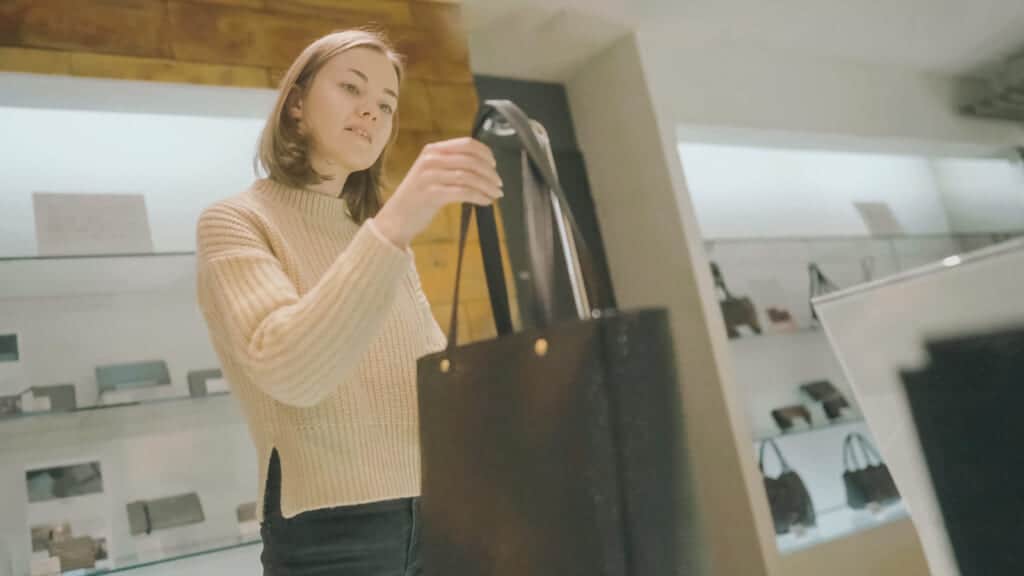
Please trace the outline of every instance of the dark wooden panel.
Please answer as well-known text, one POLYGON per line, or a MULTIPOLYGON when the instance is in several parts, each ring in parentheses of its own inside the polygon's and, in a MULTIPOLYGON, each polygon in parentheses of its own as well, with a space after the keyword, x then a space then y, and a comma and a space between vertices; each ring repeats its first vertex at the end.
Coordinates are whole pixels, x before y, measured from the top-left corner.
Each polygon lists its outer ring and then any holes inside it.
POLYGON ((430 106, 436 129, 446 132, 452 132, 462 135, 469 135, 478 106, 478 102, 476 90, 474 84, 460 84, 432 83, 427 85, 430 102, 430 106))
POLYGON ((209 4, 247 8, 261 10, 266 8, 268 2, 273 3, 278 0, 182 0, 185 2, 200 4, 209 4))
POLYGON ((458 4, 416 2, 411 5, 413 17, 416 25, 426 36, 426 56, 430 65, 429 78, 451 82, 471 82, 470 62, 467 38, 461 17, 461 8, 458 4))
POLYGON ((272 0, 267 3, 266 10, 272 12, 298 14, 323 18, 328 18, 335 14, 339 14, 344 17, 355 14, 360 16, 364 21, 362 25, 367 26, 392 25, 413 25, 412 13, 408 2, 404 0, 272 0))
POLYGON ((247 65, 274 68, 287 68, 304 47, 319 37, 336 29, 357 25, 361 22, 357 16, 347 19, 336 16, 329 19, 312 18, 294 15, 272 14, 228 7, 192 4, 175 1, 168 4, 173 53, 177 59, 200 62, 247 65))
POLYGON ((402 129, 417 130, 432 130, 434 125, 429 96, 426 86, 423 81, 410 78, 404 80, 401 89, 399 108, 399 116, 402 129))
POLYGON ((11 47, 0 47, 0 70, 18 72, 45 74, 70 74, 71 53, 62 51, 34 49, 11 47))
POLYGON ((267 69, 252 67, 213 65, 162 59, 140 58, 112 55, 75 52, 70 54, 71 62, 70 71, 72 75, 83 76, 197 84, 264 88, 269 86, 267 69))
POLYGON ((0 43, 25 47, 47 48, 163 58, 171 56, 163 2, 149 0, 4 0, 0 5, 0 43))

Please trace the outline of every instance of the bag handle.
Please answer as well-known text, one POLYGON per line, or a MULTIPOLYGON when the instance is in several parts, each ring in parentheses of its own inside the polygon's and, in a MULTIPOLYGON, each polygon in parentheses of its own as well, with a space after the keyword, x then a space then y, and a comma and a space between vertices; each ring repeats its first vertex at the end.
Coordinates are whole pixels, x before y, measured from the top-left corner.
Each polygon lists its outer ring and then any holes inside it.
MULTIPOLYGON (((839 286, 833 282, 824 274, 816 263, 810 262, 808 266, 809 280, 809 292, 811 301, 815 297, 839 290, 839 286)), ((817 313, 812 302, 810 306, 812 318, 816 321, 818 318, 817 313)))
POLYGON ((727 287, 724 278, 724 276, 719 266, 716 262, 712 261, 710 264, 715 288, 719 289, 727 302, 735 299, 727 287))
MULTIPOLYGON (((505 100, 488 100, 481 106, 474 124, 473 135, 510 128, 518 137, 523 147, 523 192, 527 226, 537 228, 537 232, 528 235, 534 241, 528 250, 535 301, 540 303, 538 323, 542 328, 554 322, 554 297, 552 280, 554 276, 553 241, 541 228, 549 230, 553 221, 560 234, 562 252, 568 265, 578 314, 581 319, 591 318, 589 287, 595 289, 595 283, 586 281, 580 259, 591 262, 590 253, 569 207, 565 194, 558 181, 549 148, 542 147, 527 116, 512 102, 505 100), (498 125, 501 120, 508 126, 498 125)), ((456 346, 462 265, 471 216, 475 211, 489 294, 498 335, 512 334, 511 317, 503 263, 493 208, 462 204, 458 256, 448 342, 449 351, 456 346)))
POLYGON ((848 471, 854 471, 861 470, 859 459, 857 457, 856 446, 859 445, 867 468, 873 465, 882 465, 883 461, 878 453, 866 438, 858 432, 852 432, 845 437, 843 450, 844 468, 848 471), (852 460, 853 467, 849 466, 852 460))
POLYGON ((783 473, 790 471, 791 469, 774 439, 767 439, 762 442, 759 451, 759 455, 758 466, 763 476, 764 474, 764 464, 765 450, 766 446, 771 446, 780 464, 782 472, 783 473))

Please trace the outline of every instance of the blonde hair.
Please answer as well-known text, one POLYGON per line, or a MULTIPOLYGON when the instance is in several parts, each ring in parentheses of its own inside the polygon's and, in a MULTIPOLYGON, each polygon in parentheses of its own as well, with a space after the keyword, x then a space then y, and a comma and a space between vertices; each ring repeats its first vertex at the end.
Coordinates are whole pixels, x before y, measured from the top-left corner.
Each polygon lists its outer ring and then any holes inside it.
MULTIPOLYGON (((401 83, 404 69, 403 59, 381 32, 365 29, 353 29, 334 32, 318 39, 305 48, 292 64, 280 82, 277 100, 261 134, 254 166, 258 175, 261 167, 269 178, 286 185, 298 188, 318 184, 330 178, 319 174, 310 163, 310 142, 308 137, 300 133, 297 122, 284 112, 293 93, 298 89, 300 98, 310 88, 316 75, 329 60, 340 53, 357 48, 370 48, 380 52, 390 59, 401 83)), ((396 108, 393 118, 392 132, 380 156, 369 169, 349 174, 341 193, 354 220, 362 222, 376 214, 382 206, 383 166, 388 152, 398 135, 398 112, 396 108)))

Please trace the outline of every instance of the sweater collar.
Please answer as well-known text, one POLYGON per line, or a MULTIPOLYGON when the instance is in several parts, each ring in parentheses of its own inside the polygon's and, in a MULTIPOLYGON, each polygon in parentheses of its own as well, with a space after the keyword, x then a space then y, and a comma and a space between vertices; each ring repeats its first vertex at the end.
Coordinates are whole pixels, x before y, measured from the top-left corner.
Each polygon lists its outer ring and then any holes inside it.
POLYGON ((254 188, 259 194, 276 202, 292 208, 307 216, 315 218, 338 219, 351 219, 346 202, 341 198, 329 196, 308 190, 290 187, 268 178, 256 180, 254 188))

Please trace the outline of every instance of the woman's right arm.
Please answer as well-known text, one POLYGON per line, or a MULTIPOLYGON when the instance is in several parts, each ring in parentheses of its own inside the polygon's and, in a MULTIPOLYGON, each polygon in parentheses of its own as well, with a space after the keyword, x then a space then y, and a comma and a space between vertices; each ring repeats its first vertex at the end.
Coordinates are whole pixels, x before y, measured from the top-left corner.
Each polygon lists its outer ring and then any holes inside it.
POLYGON ((197 231, 199 302, 212 333, 223 340, 231 359, 244 370, 249 379, 270 396, 286 405, 312 407, 345 382, 382 325, 395 296, 413 261, 410 253, 395 246, 375 230, 373 222, 368 220, 315 286, 301 296, 253 222, 254 217, 242 208, 223 203, 210 207, 201 215, 197 231))
POLYGON ((382 325, 402 281, 413 262, 408 246, 446 204, 465 202, 486 206, 503 195, 490 148, 471 138, 460 138, 427 145, 392 196, 374 219, 365 222, 349 245, 310 291, 301 296, 258 230, 254 215, 224 202, 207 209, 200 217, 197 233, 199 302, 211 331, 225 339, 229 353, 256 385, 281 403, 303 407, 314 406, 346 381, 382 325))

